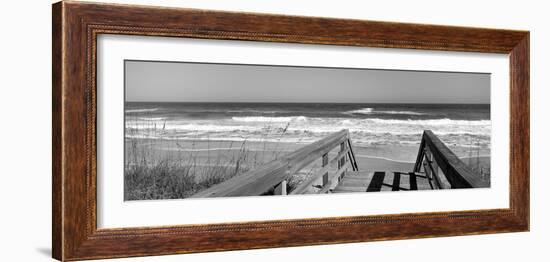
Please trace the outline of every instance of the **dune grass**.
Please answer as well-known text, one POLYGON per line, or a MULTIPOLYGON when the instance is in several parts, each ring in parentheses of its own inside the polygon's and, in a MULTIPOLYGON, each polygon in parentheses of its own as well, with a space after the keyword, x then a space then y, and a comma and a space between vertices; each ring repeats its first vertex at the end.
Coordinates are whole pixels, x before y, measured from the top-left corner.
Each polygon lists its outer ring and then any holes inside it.
POLYGON ((124 184, 125 188, 125 200, 167 199, 179 199, 188 197, 201 190, 224 181, 230 178, 248 171, 248 168, 240 168, 238 160, 233 167, 229 161, 226 165, 196 168, 196 166, 184 164, 177 162, 162 161, 151 165, 137 165, 127 168, 125 172, 124 184))
MULTIPOLYGON (((202 190, 244 173, 279 157, 285 148, 277 147, 267 150, 267 141, 261 141, 258 147, 263 150, 255 151, 250 149, 249 143, 245 140, 241 142, 231 142, 229 148, 234 148, 238 152, 227 154, 210 152, 210 145, 217 142, 208 140, 202 142, 208 145, 206 149, 207 155, 200 155, 194 152, 195 142, 189 148, 189 140, 185 146, 181 140, 167 140, 163 139, 167 133, 163 125, 158 125, 154 123, 144 123, 145 127, 135 128, 126 128, 126 142, 124 184, 124 200, 180 199, 186 198, 202 190), (159 143, 169 144, 174 148, 183 149, 166 152, 162 157, 157 156, 159 143), (156 139, 149 139, 144 137, 156 137, 156 139), (186 152, 185 149, 193 149, 186 152)), ((268 128, 265 137, 279 137, 279 141, 283 137, 287 129, 274 129, 268 128)))

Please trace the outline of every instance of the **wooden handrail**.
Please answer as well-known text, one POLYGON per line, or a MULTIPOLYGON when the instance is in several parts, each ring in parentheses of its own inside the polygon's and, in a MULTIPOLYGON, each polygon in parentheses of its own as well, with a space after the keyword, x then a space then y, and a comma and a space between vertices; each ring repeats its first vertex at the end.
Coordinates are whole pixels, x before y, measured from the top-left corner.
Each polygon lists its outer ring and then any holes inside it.
POLYGON ((348 148, 346 154, 351 155, 350 160, 355 169, 357 165, 355 161, 355 157, 351 150, 350 136, 348 130, 344 129, 325 138, 298 149, 266 164, 261 167, 230 179, 197 193, 191 197, 195 198, 214 197, 241 196, 249 196, 260 195, 265 193, 282 183, 282 182, 314 161, 319 159, 335 148, 343 143, 348 143, 348 148))
POLYGON ((334 180, 340 178, 344 175, 345 170, 350 166, 354 171, 358 171, 356 164, 355 157, 351 148, 351 146, 348 139, 348 143, 344 142, 345 148, 341 148, 340 152, 324 166, 314 174, 309 177, 309 178, 298 185, 290 194, 303 194, 309 192, 317 181, 324 176, 321 190, 317 193, 327 193, 334 180), (336 172, 329 174, 329 169, 336 164, 339 164, 336 172), (341 161, 348 159, 350 161, 341 161))
MULTIPOLYGON (((431 130, 425 130, 423 134, 419 150, 413 172, 419 172, 424 165, 422 164, 427 162, 428 170, 424 167, 426 172, 430 172, 434 176, 438 176, 435 174, 435 169, 431 162, 435 161, 439 170, 440 168, 452 188, 481 188, 490 186, 489 182, 483 181, 480 175, 476 174, 445 145, 431 130)), ((440 184, 438 178, 435 177, 437 184, 440 184)))

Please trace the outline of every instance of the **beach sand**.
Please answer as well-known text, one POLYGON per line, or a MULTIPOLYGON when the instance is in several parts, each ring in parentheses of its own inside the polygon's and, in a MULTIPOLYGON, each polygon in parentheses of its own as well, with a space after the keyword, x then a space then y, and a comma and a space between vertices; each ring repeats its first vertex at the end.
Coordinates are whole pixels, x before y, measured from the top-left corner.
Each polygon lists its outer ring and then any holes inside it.
MULTIPOLYGON (((136 159, 140 159, 144 156, 152 162, 159 161, 185 161, 192 158, 196 165, 216 165, 233 158, 239 157, 243 152, 247 152, 247 164, 257 167, 293 151, 309 143, 255 142, 208 141, 194 140, 164 140, 142 139, 133 139, 140 155, 136 159)), ((365 147, 353 145, 353 151, 360 170, 373 171, 388 171, 411 172, 418 153, 418 145, 386 146, 373 146, 365 147)), ((458 152, 457 155, 467 164, 473 166, 479 165, 485 167, 490 167, 490 157, 481 155, 480 157, 474 156, 464 148, 452 148, 453 152, 458 152)), ((128 138, 126 144, 126 160, 131 162, 134 157, 128 152, 132 152, 132 144, 128 138)), ((338 149, 336 148, 329 154, 329 158, 336 155, 338 149)), ((317 163, 313 163, 312 167, 320 164, 321 158, 317 163)))

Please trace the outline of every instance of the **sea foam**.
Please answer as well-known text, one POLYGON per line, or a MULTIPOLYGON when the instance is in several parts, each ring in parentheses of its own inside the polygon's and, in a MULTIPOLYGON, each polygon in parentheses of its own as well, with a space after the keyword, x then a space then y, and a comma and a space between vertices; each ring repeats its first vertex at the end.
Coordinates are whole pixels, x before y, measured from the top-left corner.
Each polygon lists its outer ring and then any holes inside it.
POLYGON ((347 111, 344 113, 349 114, 362 114, 366 115, 375 114, 380 114, 399 115, 426 115, 425 113, 410 111, 406 111, 386 110, 375 110, 372 108, 362 108, 362 109, 347 111))
POLYGON ((244 117, 232 117, 232 120, 240 122, 283 122, 288 123, 286 122, 301 121, 307 121, 308 119, 307 117, 303 116, 280 117, 273 117, 253 116, 246 116, 244 117))
POLYGON ((134 113, 149 112, 153 112, 159 110, 158 108, 152 108, 150 109, 126 109, 125 112, 128 113, 134 113))

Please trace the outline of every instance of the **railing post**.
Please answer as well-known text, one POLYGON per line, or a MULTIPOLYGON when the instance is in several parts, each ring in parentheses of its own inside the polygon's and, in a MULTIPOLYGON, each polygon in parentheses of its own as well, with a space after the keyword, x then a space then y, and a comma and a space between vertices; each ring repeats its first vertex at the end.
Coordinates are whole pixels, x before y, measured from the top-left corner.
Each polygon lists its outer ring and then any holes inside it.
POLYGON ((438 177, 439 171, 439 166, 433 155, 433 153, 431 153, 431 162, 434 173, 435 178, 437 175, 438 177))
MULTIPOLYGON (((339 164, 338 169, 339 170, 344 166, 345 166, 348 161, 348 157, 347 154, 344 154, 338 161, 339 164)), ((345 141, 340 144, 340 153, 344 152, 347 148, 346 143, 346 141, 345 141)), ((338 177, 338 182, 340 182, 342 178, 346 175, 347 171, 347 167, 338 177)))
MULTIPOLYGON (((323 175, 322 180, 322 184, 323 188, 327 183, 328 185, 329 180, 328 171, 324 174, 323 175)), ((324 167, 328 165, 328 152, 322 156, 322 167, 324 167)))
POLYGON ((358 167, 353 150, 353 148, 352 144, 351 139, 348 138, 346 141, 347 143, 348 148, 349 146, 348 158, 351 163, 352 169, 354 171, 358 171, 358 167))
POLYGON ((428 149, 430 148, 426 148, 424 149, 425 153, 424 152, 426 160, 430 165, 433 161, 433 156, 430 150, 428 149))
POLYGON ((424 169, 424 171, 429 180, 431 180, 433 179, 433 175, 429 166, 430 159, 429 152, 427 148, 424 148, 423 151, 422 155, 423 155, 422 161, 422 165, 424 169))
POLYGON ((274 191, 274 195, 287 195, 287 181, 283 179, 279 185, 275 187, 274 191))
MULTIPOLYGON (((338 159, 338 170, 343 166, 344 166, 347 160, 347 156, 345 154, 342 158, 338 159)), ((342 142, 340 145, 340 149, 339 153, 344 152, 346 148, 345 142, 342 142)))
POLYGON ((423 133, 417 157, 414 168, 413 172, 420 172, 422 165, 424 157, 425 151, 425 134, 423 133))

